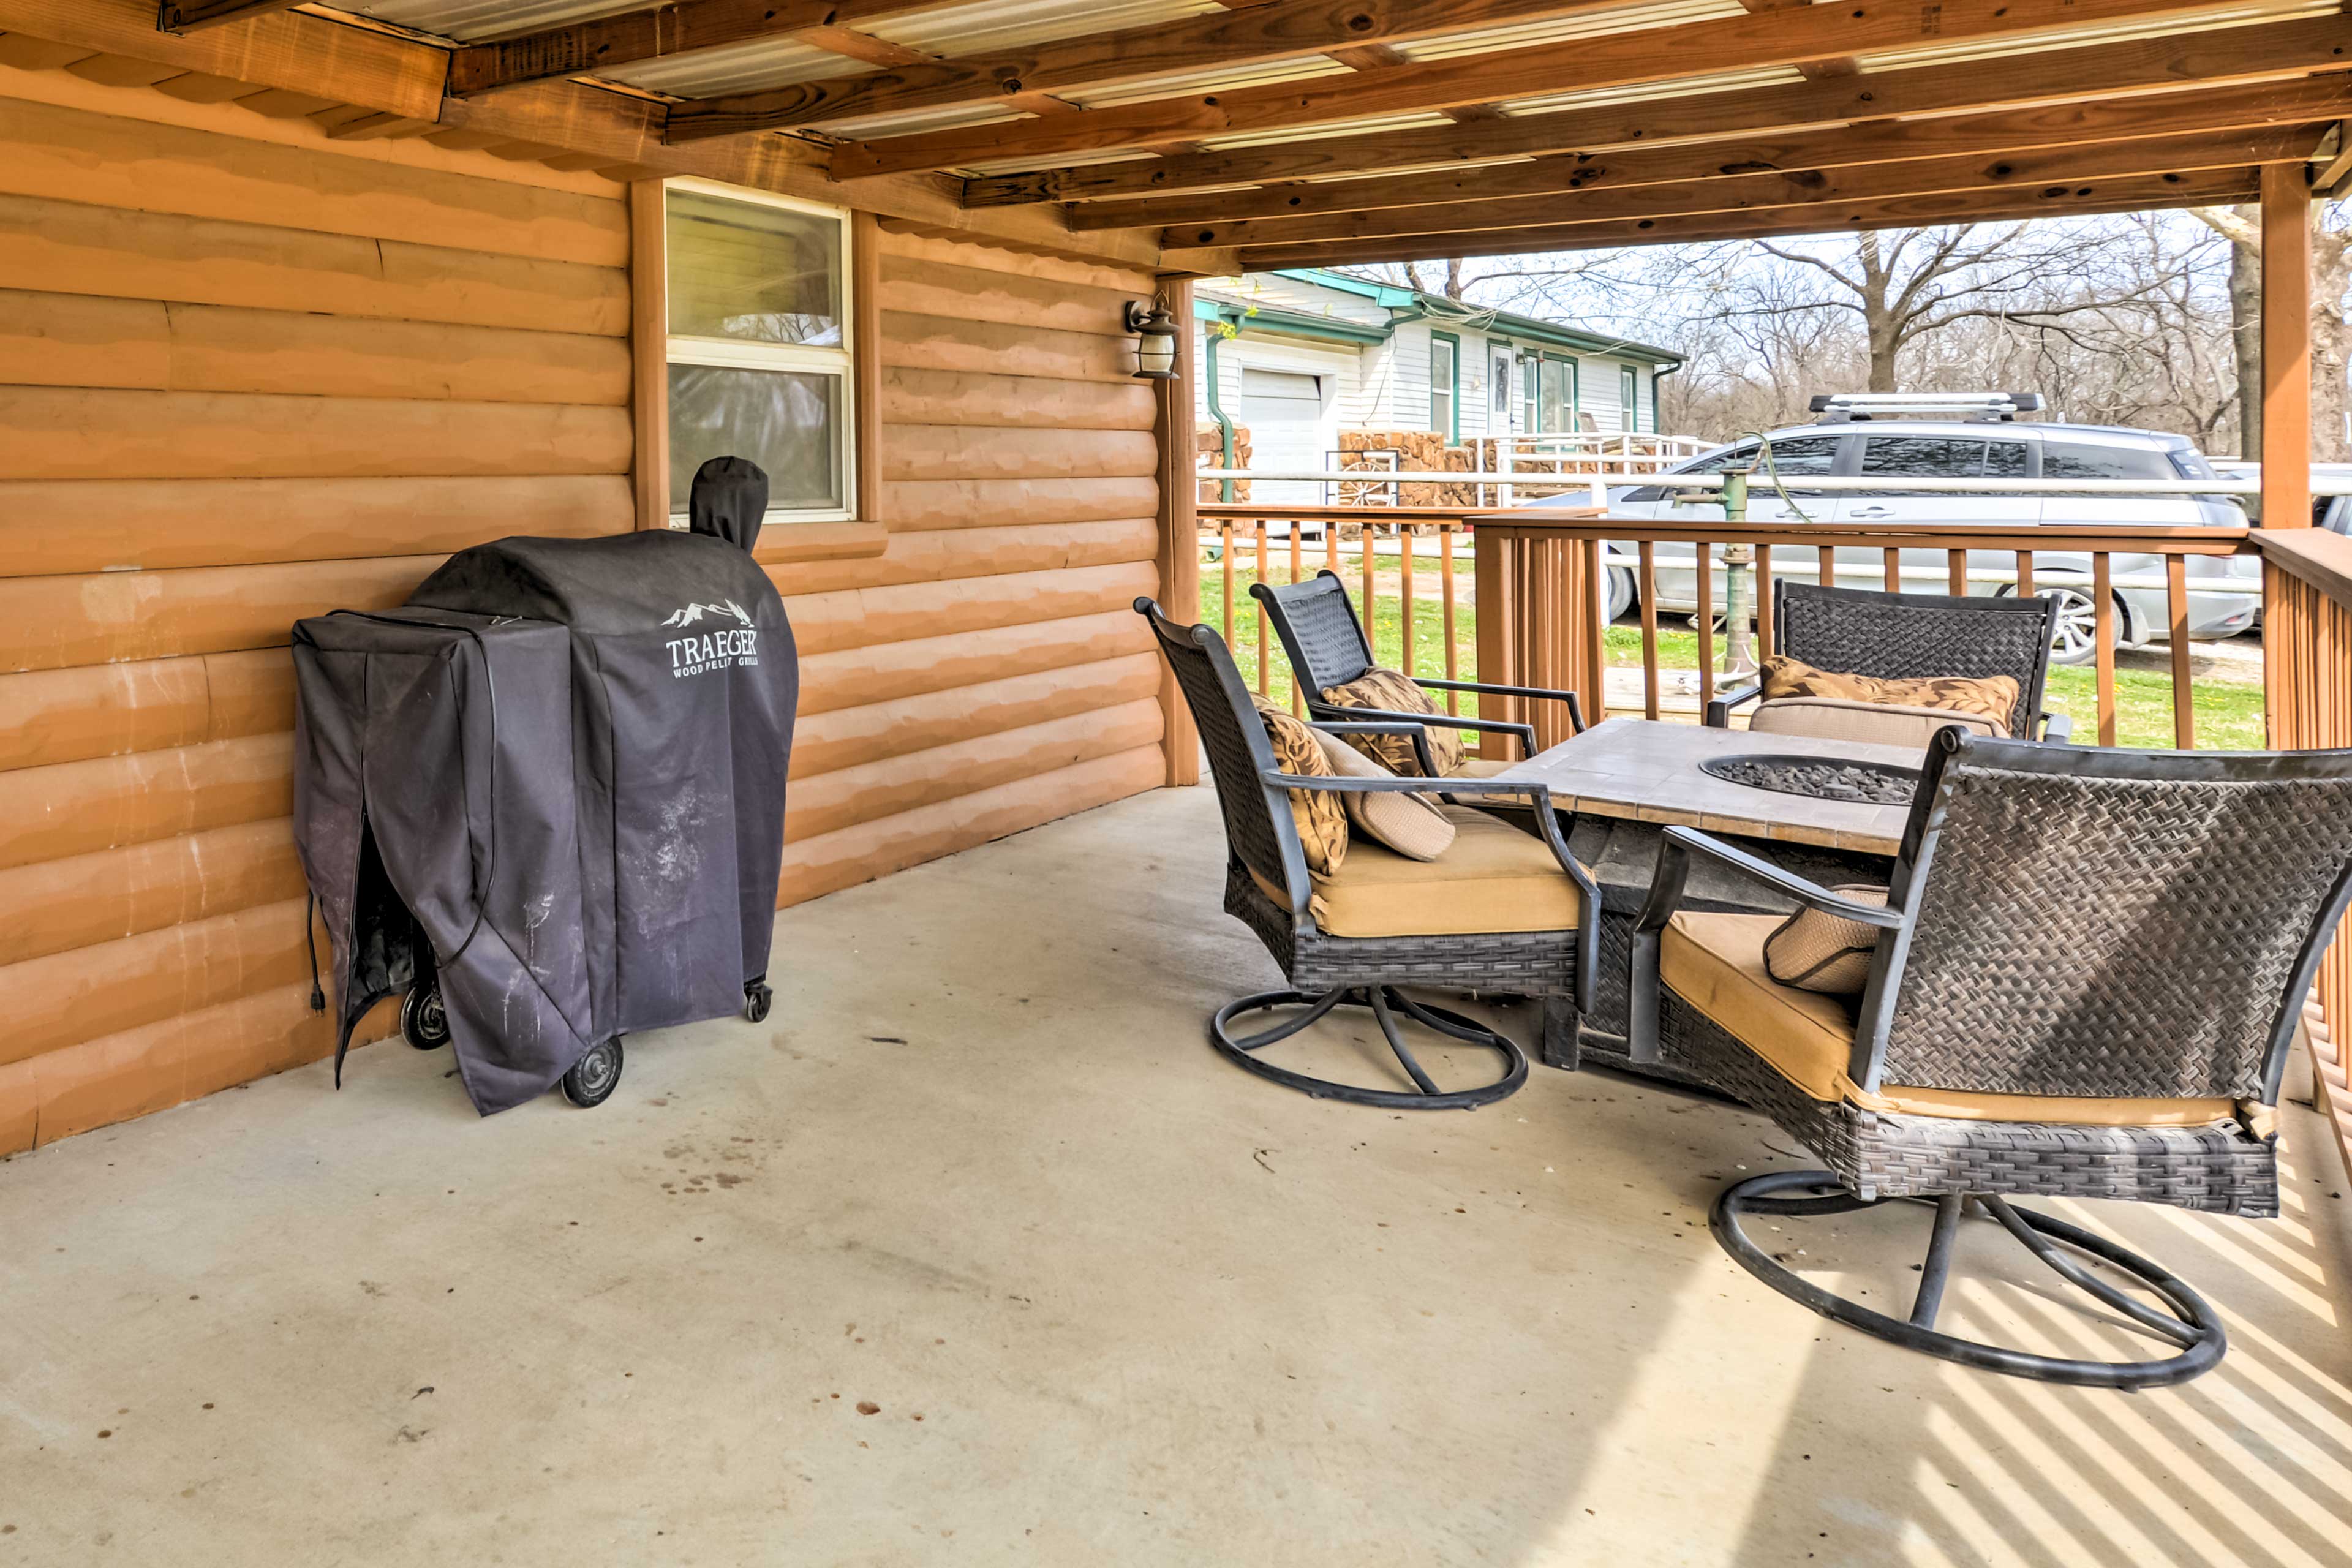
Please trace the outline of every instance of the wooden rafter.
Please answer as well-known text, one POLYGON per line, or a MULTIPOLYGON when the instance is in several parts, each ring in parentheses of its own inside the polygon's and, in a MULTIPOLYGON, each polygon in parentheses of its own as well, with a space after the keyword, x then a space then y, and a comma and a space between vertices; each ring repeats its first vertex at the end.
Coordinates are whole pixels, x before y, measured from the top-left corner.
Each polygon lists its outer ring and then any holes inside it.
POLYGON ((504 39, 461 46, 450 53, 448 91, 460 97, 672 55, 794 35, 812 28, 838 27, 856 21, 937 8, 952 0, 684 0, 678 3, 585 21, 560 25, 504 39))
POLYGON ((1047 121, 1022 121, 840 145, 831 163, 836 178, 944 169, 983 160, 1146 148, 1202 137, 1290 130, 1331 121, 1663 80, 1688 75, 1693 61, 1725 60, 1753 68, 1875 50, 1892 50, 2213 8, 2213 0, 2071 0, 2063 6, 2014 5, 2009 0, 1857 0, 1793 11, 1737 16, 1391 68, 1385 70, 1104 108, 1047 121))
POLYGON ((2145 177, 2107 181, 2052 195, 2035 191, 1947 192, 1801 209, 1605 221, 1503 234, 1350 241, 1171 254, 1162 262, 1170 271, 1228 272, 1678 243, 1697 243, 1875 228, 1992 222, 2235 203, 2252 199, 2260 185, 2256 169, 2196 171, 2172 181, 2145 177))
POLYGON ((161 0, 157 12, 156 28, 163 32, 185 33, 290 9, 299 0, 161 0))
POLYGON ((1155 203, 1097 203, 1073 207, 1070 221, 1078 228, 1127 226, 1143 216, 1164 223, 1167 243, 1189 246, 1237 243, 1220 225, 1478 202, 1495 202, 1662 184, 2032 150, 2324 121, 2352 100, 2352 76, 2337 74, 2210 90, 2103 99, 2011 110, 1877 122, 1865 136, 1845 127, 1717 142, 1624 149, 1610 154, 1550 156, 1530 162, 1433 174, 1375 177, 1190 195, 1155 203))
POLYGON ((2331 16, 2053 51, 2046 55, 1967 62, 1942 69, 1882 73, 1864 78, 1672 97, 1460 126, 1430 127, 968 180, 963 198, 971 206, 1147 196, 1234 184, 1307 180, 1391 168, 1475 164, 1482 161, 1621 148, 1672 140, 1737 136, 1886 116, 1980 110, 2171 88, 2285 77, 2352 62, 2352 17, 2331 16))
POLYGON ((1801 205, 1824 206, 1948 192, 2043 189, 2053 200, 2098 179, 2162 176, 2307 157, 2327 125, 2312 123, 1830 169, 1792 169, 1627 187, 1602 187, 1528 197, 1390 208, 1304 218, 1260 220, 1162 233, 1161 245, 1230 246, 1251 248, 1360 237, 1529 231, 1576 222, 1747 211, 1801 205))
MULTIPOLYGON (((884 73, 932 68, 943 63, 938 57, 845 26, 825 26, 801 29, 793 35, 796 41, 883 68, 884 73)), ((1043 91, 1009 91, 1003 97, 1003 105, 1034 114, 1076 112, 1076 106, 1043 91)), ((698 138, 676 134, 677 106, 671 106, 666 120, 666 140, 686 142, 698 138)))
POLYGON ((960 105, 1009 101, 1012 96, 1323 54, 1359 69, 1387 68, 1402 62, 1382 51, 1392 43, 1444 33, 1549 18, 1619 4, 1622 0, 1271 0, 1266 4, 1002 51, 694 100, 673 107, 670 134, 680 141, 785 128, 826 121, 960 105))

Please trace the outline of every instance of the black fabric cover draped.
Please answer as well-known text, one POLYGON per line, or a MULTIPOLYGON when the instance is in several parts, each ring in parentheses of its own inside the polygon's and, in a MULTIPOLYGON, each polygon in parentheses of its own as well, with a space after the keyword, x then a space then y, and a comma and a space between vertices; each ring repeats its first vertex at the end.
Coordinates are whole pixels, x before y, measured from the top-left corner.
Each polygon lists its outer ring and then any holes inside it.
POLYGON ((793 638, 776 589, 750 556, 766 505, 766 477, 743 459, 718 458, 697 477, 690 531, 654 531, 592 540, 511 537, 457 553, 400 610, 301 621, 293 636, 299 683, 296 833, 333 949, 341 1055, 357 1021, 377 999, 438 978, 462 1079, 485 1115, 544 1092, 594 1043, 615 1035, 730 1014, 764 978, 777 889, 798 670, 793 638))

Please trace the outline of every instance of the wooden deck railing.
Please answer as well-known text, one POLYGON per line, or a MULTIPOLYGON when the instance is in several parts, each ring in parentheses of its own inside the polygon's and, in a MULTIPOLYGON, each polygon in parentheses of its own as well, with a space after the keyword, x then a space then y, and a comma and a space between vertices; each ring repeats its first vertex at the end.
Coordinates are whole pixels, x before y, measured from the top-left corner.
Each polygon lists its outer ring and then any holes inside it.
MULTIPOLYGON (((2257 536, 2265 568, 2265 693, 2272 746, 2282 749, 2352 748, 2352 540, 2317 529, 2295 529, 2257 536)), ((2342 931, 2322 963, 2315 1004, 2306 1013, 2318 1108, 2331 1118, 2347 1175, 2352 1175, 2352 1083, 2347 1082, 2347 1031, 2352 1028, 2352 931, 2342 931)))

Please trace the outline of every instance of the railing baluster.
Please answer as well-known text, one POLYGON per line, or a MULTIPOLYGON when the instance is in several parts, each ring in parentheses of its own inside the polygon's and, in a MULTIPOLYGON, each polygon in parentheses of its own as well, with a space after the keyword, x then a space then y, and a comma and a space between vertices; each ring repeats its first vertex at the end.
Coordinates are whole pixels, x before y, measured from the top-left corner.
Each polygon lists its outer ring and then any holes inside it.
POLYGON ((1221 520, 1219 526, 1220 552, 1223 586, 1223 634, 1229 649, 1234 645, 1234 603, 1235 583, 1234 557, 1237 546, 1234 525, 1230 520, 1221 520))
POLYGON ((1361 594, 1360 614, 1367 645, 1377 650, 1375 601, 1376 524, 1367 520, 1360 528, 1361 594))
POLYGON ((2110 557, 2103 551, 2093 554, 2093 592, 2095 616, 2095 679, 2097 702, 2098 744, 2111 747, 2116 743, 2116 698, 2115 679, 2114 616, 2110 557))
MULTIPOLYGON (((1260 695, 1266 695, 1270 689, 1270 661, 1268 658, 1268 619, 1261 605, 1255 612, 1257 664, 1256 689, 1260 695)), ((1268 563, 1268 532, 1266 520, 1260 518, 1255 526, 1255 580, 1261 584, 1269 584, 1268 563)))
POLYGON ((1660 717, 1660 689, 1657 642, 1657 621, 1654 542, 1645 539, 1638 542, 1637 587, 1643 667, 1643 710, 1645 718, 1654 721, 1660 717))
POLYGON ((2177 749, 2194 749, 2194 696, 2191 674, 2188 595, 2184 556, 2168 552, 2165 557, 2169 633, 2169 647, 2174 713, 2174 733, 2177 749))
POLYGON ((1901 591, 1900 552, 1897 547, 1887 547, 1883 551, 1884 565, 1884 585, 1886 592, 1893 593, 1901 591))
POLYGON ((2030 597, 2035 595, 2033 570, 2033 552, 2027 550, 2016 551, 2016 594, 2021 597, 2030 597))
POLYGON ((1818 546, 1817 567, 1817 583, 1823 586, 1836 586, 1835 549, 1830 545, 1818 546))
MULTIPOLYGON (((1441 569, 1442 626, 1444 642, 1444 678, 1454 681, 1461 679, 1458 672, 1457 591, 1454 558, 1454 526, 1442 523, 1439 530, 1441 569)), ((1459 693, 1448 690, 1446 697, 1448 713, 1459 714, 1459 693)))
POLYGON ((1952 549, 1948 552, 1948 593, 1955 597, 1964 595, 1969 592, 1968 574, 1968 552, 1962 549, 1952 549))
POLYGON ((1414 552, 1416 542, 1412 524, 1400 526, 1401 561, 1401 668, 1409 678, 1417 674, 1415 657, 1414 597, 1414 552))
MULTIPOLYGON (((1580 621, 1585 629, 1583 654, 1590 684, 1583 695, 1583 711, 1607 717, 1605 616, 1608 595, 1602 559, 1602 542, 1595 536, 1580 542, 1587 592, 1580 621)), ((1556 713, 1549 715, 1553 728, 1545 740, 1554 745, 1570 738, 1564 719, 1556 713)))
POLYGON ((1759 664, 1773 652, 1773 589, 1770 543, 1756 544, 1753 583, 1756 609, 1756 646, 1759 664))
MULTIPOLYGON (((1293 519, 1289 534, 1289 583, 1295 584, 1302 579, 1302 526, 1300 521, 1293 519)), ((1291 707, 1295 715, 1304 715, 1303 695, 1298 687, 1296 670, 1291 670, 1288 677, 1291 707)), ((1327 535, 1336 525, 1327 521, 1324 525, 1327 535)))
POLYGON ((1702 714, 1714 695, 1714 637, 1712 626, 1712 542, 1701 541, 1694 544, 1696 613, 1694 617, 1698 647, 1699 701, 1702 714))

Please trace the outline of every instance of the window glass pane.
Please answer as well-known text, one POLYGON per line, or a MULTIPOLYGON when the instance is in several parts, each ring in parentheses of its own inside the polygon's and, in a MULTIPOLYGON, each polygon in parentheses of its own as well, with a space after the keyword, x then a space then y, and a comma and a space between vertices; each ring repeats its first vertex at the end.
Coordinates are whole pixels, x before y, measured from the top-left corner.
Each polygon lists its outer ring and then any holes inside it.
POLYGON ((1638 374, 1631 366, 1621 367, 1621 426, 1625 432, 1634 432, 1639 430, 1638 395, 1638 374))
POLYGON ((1449 342, 1433 339, 1431 350, 1431 428, 1442 434, 1450 433, 1453 425, 1452 413, 1456 380, 1456 345, 1449 342))
POLYGON ((1540 407, 1541 428, 1549 432, 1564 432, 1571 429, 1570 399, 1569 388, 1569 367, 1559 361, 1541 361, 1540 407))
POLYGON ((1510 406, 1513 358, 1507 353, 1498 353, 1493 360, 1492 390, 1492 407, 1495 414, 1507 416, 1510 406))
POLYGON ((2044 478, 2068 479, 2169 479, 2173 477, 2162 453, 2121 447, 2100 447, 2044 441, 2042 473, 2044 478))
POLYGON ((747 340, 769 343, 839 347, 843 342, 841 299, 842 223, 835 217, 681 190, 667 195, 668 329, 673 335, 747 340))
POLYGON ((1821 476, 1830 474, 1833 469, 1841 437, 1812 435, 1771 443, 1771 468, 1783 478, 1794 475, 1821 476))
POLYGON ((1987 478, 2021 479, 2027 476, 2027 448, 2024 443, 2013 441, 1995 441, 1990 443, 1982 473, 1987 478))
POLYGON ((1538 432, 1544 428, 1541 420, 1538 390, 1539 362, 1530 359, 1521 362, 1524 403, 1523 416, 1524 430, 1529 433, 1538 432))
POLYGON ((759 465, 769 476, 771 510, 834 508, 844 504, 841 418, 842 378, 835 375, 673 363, 669 367, 670 503, 673 513, 686 512, 695 471, 709 458, 725 455, 741 456, 759 465))

